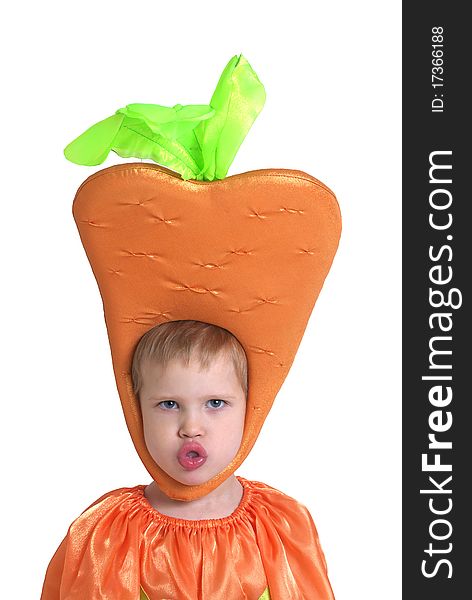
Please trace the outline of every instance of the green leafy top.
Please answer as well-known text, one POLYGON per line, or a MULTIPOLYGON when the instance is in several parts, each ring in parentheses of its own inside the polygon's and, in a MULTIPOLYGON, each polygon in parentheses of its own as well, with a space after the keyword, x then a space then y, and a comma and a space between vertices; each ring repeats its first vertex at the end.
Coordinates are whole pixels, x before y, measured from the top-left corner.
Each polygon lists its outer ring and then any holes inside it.
POLYGON ((243 56, 239 55, 230 60, 221 75, 209 105, 177 105, 170 107, 148 104, 131 104, 117 110, 115 114, 93 125, 66 147, 64 153, 67 159, 78 164, 91 166, 101 164, 112 150, 120 156, 150 159, 180 173, 183 179, 190 179, 211 181, 224 178, 241 144, 264 105, 265 91, 256 74, 243 56))

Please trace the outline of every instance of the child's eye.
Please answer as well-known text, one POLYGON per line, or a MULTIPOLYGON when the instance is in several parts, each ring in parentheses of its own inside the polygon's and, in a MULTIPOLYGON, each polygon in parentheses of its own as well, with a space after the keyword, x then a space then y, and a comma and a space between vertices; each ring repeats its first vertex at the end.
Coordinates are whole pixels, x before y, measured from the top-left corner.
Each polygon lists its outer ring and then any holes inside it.
POLYGON ((172 409, 177 408, 177 403, 174 401, 168 400, 170 401, 162 401, 157 405, 160 406, 161 408, 168 409, 172 409))
POLYGON ((219 408, 226 404, 224 400, 218 399, 210 399, 207 404, 211 408, 219 408))

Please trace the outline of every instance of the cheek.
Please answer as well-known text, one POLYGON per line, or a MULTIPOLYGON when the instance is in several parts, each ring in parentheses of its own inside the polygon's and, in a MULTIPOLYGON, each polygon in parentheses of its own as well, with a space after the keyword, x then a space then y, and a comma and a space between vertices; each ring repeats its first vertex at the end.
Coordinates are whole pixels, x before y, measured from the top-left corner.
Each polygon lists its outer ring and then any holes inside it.
POLYGON ((242 438, 244 429, 245 413, 240 411, 238 413, 232 414, 225 424, 221 431, 222 438, 232 446, 238 449, 241 443, 242 438))
POLYGON ((148 449, 155 448, 159 448, 165 446, 171 434, 171 424, 169 419, 159 419, 155 417, 143 417, 143 425, 145 442, 148 448, 148 449))

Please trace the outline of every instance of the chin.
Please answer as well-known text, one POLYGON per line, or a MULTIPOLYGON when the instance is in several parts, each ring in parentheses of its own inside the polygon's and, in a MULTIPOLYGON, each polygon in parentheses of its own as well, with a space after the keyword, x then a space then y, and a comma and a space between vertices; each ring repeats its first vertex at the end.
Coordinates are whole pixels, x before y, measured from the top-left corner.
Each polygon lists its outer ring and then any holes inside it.
POLYGON ((210 479, 216 474, 199 473, 196 471, 186 472, 174 478, 181 483, 188 486, 197 485, 205 483, 210 479))
POLYGON ((162 469, 171 477, 176 481, 184 485, 190 486, 204 484, 215 476, 224 469, 226 465, 216 466, 204 465, 200 468, 193 470, 187 471, 178 467, 176 469, 174 465, 167 469, 161 464, 160 467, 162 469))
POLYGON ((179 471, 170 474, 173 478, 183 484, 188 486, 204 484, 205 483, 214 477, 224 469, 226 465, 215 466, 205 465, 202 467, 192 471, 179 471))

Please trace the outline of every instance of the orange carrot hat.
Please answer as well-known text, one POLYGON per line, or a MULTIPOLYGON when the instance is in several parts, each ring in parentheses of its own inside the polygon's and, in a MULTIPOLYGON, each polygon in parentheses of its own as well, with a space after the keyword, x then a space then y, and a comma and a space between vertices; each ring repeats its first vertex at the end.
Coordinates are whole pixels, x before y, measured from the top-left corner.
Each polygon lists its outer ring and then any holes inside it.
POLYGON ((325 185, 305 172, 279 169, 258 170, 227 177, 227 171, 245 135, 262 108, 265 98, 264 88, 244 57, 234 56, 225 69, 209 105, 164 107, 132 104, 86 131, 66 148, 66 157, 81 164, 100 164, 112 149, 122 156, 149 157, 175 170, 148 163, 127 163, 104 169, 87 178, 75 195, 73 213, 85 249, 101 293, 117 385, 127 425, 138 454, 152 477, 170 498, 189 501, 206 495, 233 473, 247 457, 293 361, 311 313, 337 249, 342 222, 335 196, 325 185), (242 344, 248 359, 248 394, 245 427, 242 442, 236 457, 220 473, 202 485, 187 486, 174 480, 155 463, 145 445, 139 403, 132 390, 131 364, 135 346, 146 331, 161 322, 188 319, 208 322, 231 331, 242 344))

